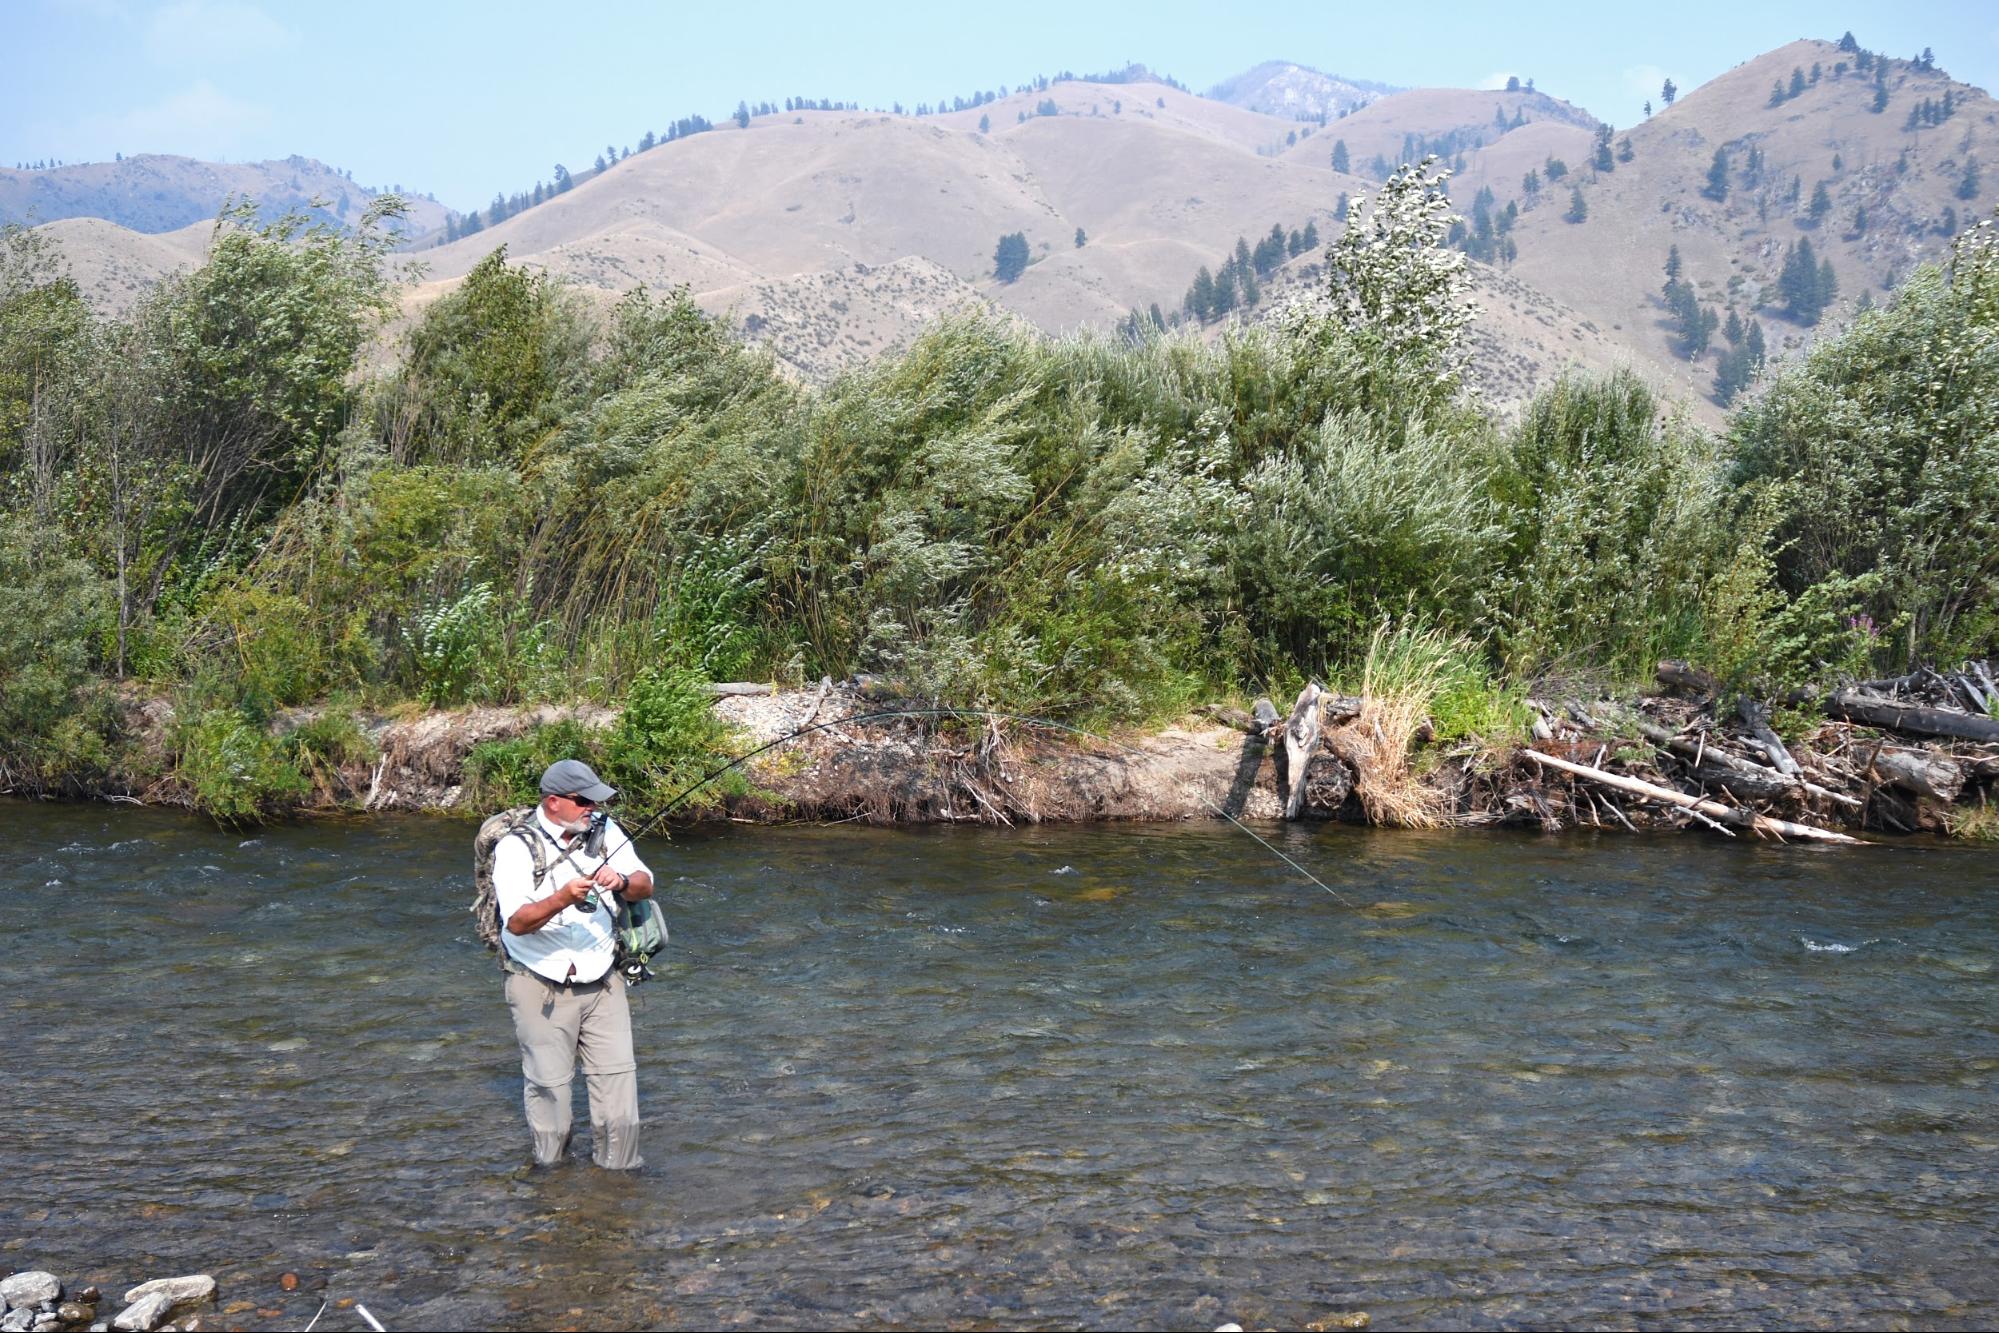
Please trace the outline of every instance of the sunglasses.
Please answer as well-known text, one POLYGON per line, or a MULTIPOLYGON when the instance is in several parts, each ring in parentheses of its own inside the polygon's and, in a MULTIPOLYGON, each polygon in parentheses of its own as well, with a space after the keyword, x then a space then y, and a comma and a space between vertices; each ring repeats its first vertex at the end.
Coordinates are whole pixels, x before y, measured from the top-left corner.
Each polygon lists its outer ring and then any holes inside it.
POLYGON ((584 808, 593 808, 599 803, 594 800, 580 795, 568 795, 563 798, 584 808))

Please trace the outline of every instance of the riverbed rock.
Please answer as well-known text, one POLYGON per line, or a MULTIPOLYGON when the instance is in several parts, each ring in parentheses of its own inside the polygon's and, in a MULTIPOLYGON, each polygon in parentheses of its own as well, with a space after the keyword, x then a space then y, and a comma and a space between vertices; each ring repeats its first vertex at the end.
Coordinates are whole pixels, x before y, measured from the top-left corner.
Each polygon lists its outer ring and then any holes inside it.
POLYGON ((217 1286, 215 1279, 208 1275, 188 1275, 178 1277, 150 1280, 129 1289, 125 1294, 125 1302, 130 1306, 156 1293, 168 1295, 171 1306, 179 1306, 213 1299, 217 1286))
POLYGON ((47 1333, 61 1327, 63 1322, 54 1311, 37 1313, 31 1327, 32 1333, 47 1333))
POLYGON ((9 1311, 16 1309, 60 1300, 62 1289, 60 1281, 54 1274, 37 1270, 18 1272, 0 1281, 0 1300, 9 1311))
POLYGON ((36 1313, 32 1306, 9 1310, 0 1320, 0 1333, 26 1333, 32 1327, 36 1313))
POLYGON ((149 1333, 164 1322, 175 1302, 165 1291, 156 1291, 129 1305, 112 1320, 112 1328, 123 1333, 149 1333))
POLYGON ((56 1313, 60 1316, 63 1322, 69 1324, 81 1324, 90 1322, 95 1316, 94 1310, 87 1304, 73 1300, 63 1302, 58 1305, 56 1313))

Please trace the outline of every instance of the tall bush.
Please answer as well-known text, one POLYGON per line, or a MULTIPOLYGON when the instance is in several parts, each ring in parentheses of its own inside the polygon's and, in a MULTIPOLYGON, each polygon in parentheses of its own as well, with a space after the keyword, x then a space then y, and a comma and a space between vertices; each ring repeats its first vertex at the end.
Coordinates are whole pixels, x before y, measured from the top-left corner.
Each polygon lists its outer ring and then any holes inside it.
POLYGON ((1924 268, 1913 274, 1890 305, 1859 315, 1846 331, 1779 373, 1766 396, 1737 414, 1731 437, 1735 483, 1782 482, 1773 536, 1776 575, 1785 593, 1798 599, 1825 582, 1879 575, 1860 609, 1892 637, 1898 660, 1947 660, 1999 651, 1999 232, 1988 219, 1959 239, 1948 269, 1924 268))

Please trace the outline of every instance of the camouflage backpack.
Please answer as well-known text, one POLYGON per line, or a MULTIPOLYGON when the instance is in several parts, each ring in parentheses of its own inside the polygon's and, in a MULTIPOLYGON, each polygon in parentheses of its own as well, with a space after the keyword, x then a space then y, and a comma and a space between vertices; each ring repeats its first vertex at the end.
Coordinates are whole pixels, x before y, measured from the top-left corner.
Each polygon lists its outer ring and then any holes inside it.
POLYGON ((508 957, 501 945, 502 930, 493 876, 493 865, 496 848, 505 838, 518 835, 529 846, 534 864, 534 887, 538 891, 549 870, 546 842, 535 833, 536 804, 506 810, 489 817, 480 826, 474 841, 475 897, 469 909, 474 916, 478 935, 487 948, 498 955, 502 970, 510 970, 508 957))

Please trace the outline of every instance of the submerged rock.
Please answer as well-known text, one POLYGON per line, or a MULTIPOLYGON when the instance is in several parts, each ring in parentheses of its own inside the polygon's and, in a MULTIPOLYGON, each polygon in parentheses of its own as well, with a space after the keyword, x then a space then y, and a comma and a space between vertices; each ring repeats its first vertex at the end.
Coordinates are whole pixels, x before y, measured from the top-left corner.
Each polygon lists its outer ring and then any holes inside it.
POLYGON ((32 1306, 11 1309, 4 1317, 0 1317, 0 1333, 23 1333, 32 1328, 36 1312, 32 1306))

